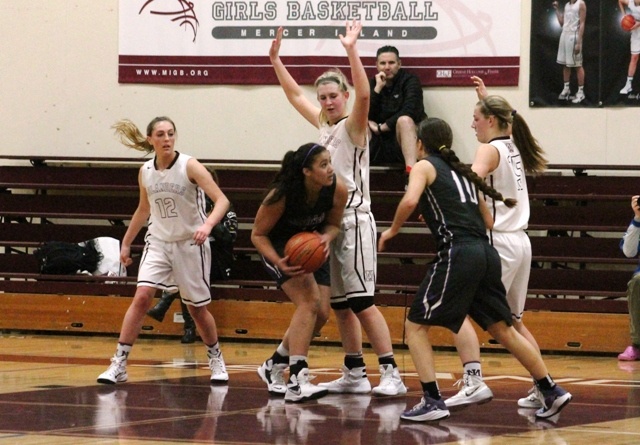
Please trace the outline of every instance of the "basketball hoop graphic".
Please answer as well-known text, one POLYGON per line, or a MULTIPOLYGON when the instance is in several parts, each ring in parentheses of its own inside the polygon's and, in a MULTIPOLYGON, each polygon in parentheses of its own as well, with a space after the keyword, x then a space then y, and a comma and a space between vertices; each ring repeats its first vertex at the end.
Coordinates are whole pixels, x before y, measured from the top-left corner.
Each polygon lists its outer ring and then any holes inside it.
POLYGON ((142 14, 145 9, 149 6, 150 7, 149 12, 151 14, 170 17, 172 22, 178 22, 179 26, 184 28, 193 32, 193 37, 192 42, 195 42, 199 26, 199 22, 194 7, 194 3, 189 1, 183 0, 162 1, 160 0, 147 0, 140 9, 139 14, 142 14), (163 6, 169 3, 178 4, 176 9, 168 9, 163 6), (161 9, 150 9, 155 2, 155 7, 161 9), (164 5, 159 5, 161 3, 164 5))

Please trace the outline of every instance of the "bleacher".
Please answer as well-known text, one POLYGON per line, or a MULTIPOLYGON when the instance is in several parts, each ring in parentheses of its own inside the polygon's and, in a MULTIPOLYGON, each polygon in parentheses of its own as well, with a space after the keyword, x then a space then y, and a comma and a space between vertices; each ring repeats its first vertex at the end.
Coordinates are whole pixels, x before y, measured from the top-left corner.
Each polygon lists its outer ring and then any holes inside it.
MULTIPOLYGON (((0 291, 4 309, 0 315, 0 329, 116 334, 135 289, 136 264, 129 268, 127 277, 63 276, 39 275, 33 251, 44 241, 80 242, 103 235, 121 239, 138 202, 137 169, 144 159, 14 157, 0 158, 0 243, 0 291)), ((525 321, 544 350, 619 352, 628 342, 628 320, 625 290, 637 260, 624 258, 617 245, 632 216, 630 201, 640 168, 601 166, 551 166, 549 174, 528 179, 532 208, 529 233, 534 253, 525 321)), ((264 272, 249 238, 252 222, 265 190, 278 168, 277 161, 248 162, 201 160, 206 165, 216 169, 222 189, 233 202, 241 224, 236 249, 238 258, 231 280, 212 284, 213 304, 209 307, 216 319, 221 337, 233 338, 278 339, 285 330, 294 308, 264 272)), ((379 254, 376 301, 389 323, 394 344, 404 344, 404 317, 415 291, 425 273, 425 264, 435 257, 435 243, 415 214, 401 234, 389 242, 388 250, 379 254)), ((373 210, 380 231, 389 225, 404 188, 403 172, 393 168, 373 168, 371 175, 373 210)), ((160 335, 179 335, 182 327, 169 316, 161 324, 147 317, 142 333, 160 335)), ((452 346, 451 334, 434 328, 432 338, 436 346, 452 346)), ((322 331, 322 341, 339 342, 339 335, 333 319, 322 331)), ((498 348, 488 334, 478 331, 483 347, 498 348)), ((142 249, 144 232, 133 242, 134 255, 142 249)))

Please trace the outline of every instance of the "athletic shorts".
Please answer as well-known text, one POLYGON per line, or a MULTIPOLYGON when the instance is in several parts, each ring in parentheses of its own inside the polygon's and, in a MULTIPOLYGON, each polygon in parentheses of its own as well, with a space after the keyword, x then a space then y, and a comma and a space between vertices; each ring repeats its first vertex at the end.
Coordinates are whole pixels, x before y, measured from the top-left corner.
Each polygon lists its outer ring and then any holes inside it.
POLYGON ((630 53, 633 54, 640 54, 640 28, 639 28, 630 32, 631 36, 630 37, 630 53))
POLYGON ((508 232, 497 232, 495 231, 491 233, 491 239, 493 247, 497 250, 500 256, 502 269, 502 281, 505 288, 507 301, 511 310, 512 318, 517 321, 521 321, 524 310, 528 289, 528 285, 531 267, 532 251, 530 240, 528 236, 524 231, 508 232))
POLYGON ((496 250, 485 240, 479 240, 460 241, 440 251, 428 271, 418 290, 408 314, 408 320, 421 325, 442 326, 457 334, 467 314, 484 330, 496 322, 503 321, 512 326, 511 314, 506 300, 505 289, 501 280, 500 258, 496 250))
POLYGON ((202 306, 208 304, 211 300, 210 286, 211 252, 210 243, 206 242, 198 247, 192 239, 174 242, 164 242, 148 234, 139 269, 137 285, 153 287, 159 289, 175 292, 177 286, 183 302, 195 306, 202 306))
MULTIPOLYGON (((263 256, 260 257, 264 266, 269 275, 274 279, 279 287, 292 277, 281 272, 279 268, 268 260, 263 256)), ((320 268, 313 273, 315 281, 318 285, 330 287, 330 262, 328 259, 320 268)), ((284 252, 278 252, 280 256, 284 257, 284 252)))
POLYGON ((557 63, 569 67, 581 67, 583 63, 583 59, 582 50, 575 54, 575 43, 577 36, 577 32, 562 32, 560 38, 557 56, 557 63))
POLYGON ((346 209, 341 224, 341 231, 332 244, 330 260, 331 266, 331 290, 332 296, 331 301, 332 305, 346 303, 347 299, 364 296, 373 296, 375 292, 377 256, 376 243, 376 224, 372 214, 360 212, 353 209, 346 209))

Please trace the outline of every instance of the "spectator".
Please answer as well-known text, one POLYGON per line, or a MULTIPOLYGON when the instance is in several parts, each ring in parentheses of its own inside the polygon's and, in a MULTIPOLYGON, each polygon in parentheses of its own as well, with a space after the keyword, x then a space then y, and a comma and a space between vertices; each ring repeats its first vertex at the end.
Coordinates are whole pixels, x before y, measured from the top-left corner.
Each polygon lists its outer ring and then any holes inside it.
MULTIPOLYGON (((628 284, 627 296, 630 319, 630 327, 631 345, 626 348, 625 351, 618 355, 618 360, 625 361, 631 361, 640 360, 640 263, 628 284)), ((638 201, 640 196, 636 195, 631 198, 631 207, 634 213, 634 217, 629 226, 621 241, 620 246, 625 256, 629 258, 637 257, 639 252, 640 232, 640 209, 638 201)))

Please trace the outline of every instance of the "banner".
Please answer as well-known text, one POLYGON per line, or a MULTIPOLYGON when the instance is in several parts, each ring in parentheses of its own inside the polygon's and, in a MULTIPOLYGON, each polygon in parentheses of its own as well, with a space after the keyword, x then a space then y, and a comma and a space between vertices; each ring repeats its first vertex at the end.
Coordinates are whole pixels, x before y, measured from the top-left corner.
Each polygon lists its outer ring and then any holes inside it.
MULTIPOLYGON (((623 14, 617 2, 602 2, 598 0, 564 0, 556 1, 532 1, 531 37, 530 105, 537 107, 592 107, 615 106, 640 106, 640 79, 630 83, 632 88, 626 88, 628 72, 633 68, 631 44, 634 38, 640 43, 640 29, 631 32, 622 28, 623 16, 631 12, 627 6, 623 14), (572 14, 571 9, 578 11, 581 7, 585 13, 584 27, 581 43, 581 62, 562 64, 558 62, 563 30, 559 16, 564 20, 572 14), (564 83, 568 73, 569 95, 564 94, 564 83), (584 98, 577 97, 579 85, 583 84, 584 98)), ((570 43, 564 53, 569 53, 570 59, 576 54, 575 40, 567 40, 566 35, 579 35, 578 31, 568 30, 562 38, 570 43)), ((623 0, 623 4, 633 0, 623 0)))
POLYGON ((360 20, 363 24, 362 34, 358 41, 358 48, 366 68, 375 67, 375 50, 384 45, 395 45, 399 50, 403 65, 419 76, 424 85, 435 86, 469 85, 470 75, 480 75, 491 86, 514 86, 518 84, 520 55, 520 0, 435 0, 430 1, 396 0, 390 1, 308 0, 287 1, 137 0, 119 0, 119 83, 200 84, 278 84, 267 54, 279 25, 285 32, 280 55, 294 77, 302 84, 311 84, 322 71, 331 67, 347 68, 347 59, 338 37, 344 31, 347 20, 360 20))

